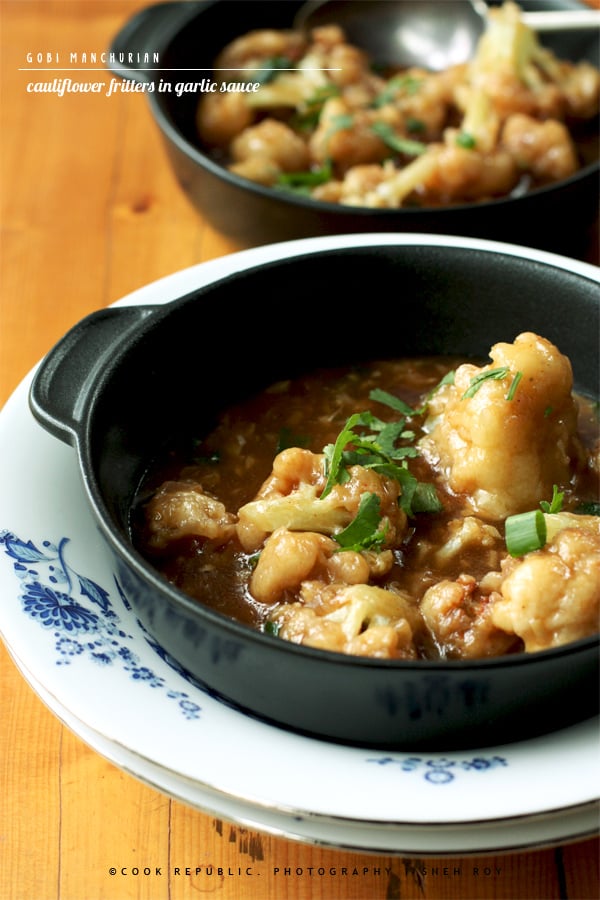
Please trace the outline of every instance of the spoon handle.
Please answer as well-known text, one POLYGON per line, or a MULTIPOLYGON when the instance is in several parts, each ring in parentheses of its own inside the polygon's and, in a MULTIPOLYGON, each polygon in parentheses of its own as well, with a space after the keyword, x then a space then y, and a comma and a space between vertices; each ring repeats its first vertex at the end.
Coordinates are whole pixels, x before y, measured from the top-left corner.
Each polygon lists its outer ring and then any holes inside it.
POLYGON ((565 30, 577 30, 595 28, 600 30, 600 10, 554 11, 540 11, 529 12, 522 11, 520 17, 523 23, 538 33, 565 30))

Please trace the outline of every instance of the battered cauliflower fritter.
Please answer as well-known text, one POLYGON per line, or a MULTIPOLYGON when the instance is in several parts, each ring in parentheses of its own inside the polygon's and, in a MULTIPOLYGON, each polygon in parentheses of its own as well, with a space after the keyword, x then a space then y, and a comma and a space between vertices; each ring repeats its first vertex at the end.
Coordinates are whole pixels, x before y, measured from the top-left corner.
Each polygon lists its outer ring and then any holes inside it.
POLYGON ((355 585, 334 584, 326 585, 318 581, 308 581, 303 584, 299 603, 281 605, 270 615, 270 621, 277 626, 279 636, 295 643, 355 655, 389 658, 416 659, 417 653, 413 639, 414 631, 419 628, 420 620, 416 607, 409 599, 398 593, 378 587, 363 584, 355 585))
POLYGON ((249 588, 255 599, 264 604, 271 604, 281 601, 283 594, 297 592, 302 582, 308 579, 317 579, 327 583, 336 581, 347 584, 367 583, 371 577, 382 577, 392 565, 391 552, 371 554, 347 550, 340 552, 339 547, 334 540, 322 534, 307 532, 293 532, 280 527, 266 540, 251 578, 249 588))
POLYGON ((552 495, 553 485, 569 485, 581 452, 577 431, 577 406, 572 394, 573 380, 570 362, 551 342, 532 333, 522 333, 511 343, 498 343, 491 348, 491 364, 480 368, 467 363, 456 370, 454 383, 443 385, 430 400, 426 436, 420 440, 420 451, 453 492, 464 496, 465 506, 474 513, 491 520, 500 521, 508 516, 536 507, 540 499, 552 495))
POLYGON ((185 537, 194 536, 206 538, 224 544, 235 535, 235 516, 227 511, 225 507, 218 499, 203 491, 202 486, 191 482, 165 482, 148 503, 146 517, 150 537, 149 544, 155 548, 165 548, 169 543, 185 537))
POLYGON ((542 549, 530 553, 518 560, 507 560, 503 568, 506 574, 501 586, 501 596, 496 598, 491 613, 492 623, 508 633, 512 632, 521 638, 528 653, 561 645, 595 633, 600 626, 600 518, 590 516, 569 516, 569 520, 579 520, 576 526, 564 528, 542 549))
POLYGON ((462 574, 455 581, 443 580, 426 590, 420 605, 420 611, 429 630, 443 657, 465 659, 472 659, 503 655, 517 643, 514 633, 503 630, 493 619, 494 594, 485 595, 474 577, 462 574))
POLYGON ((387 528, 385 547, 393 546, 401 537, 406 527, 406 516, 397 503, 400 491, 399 483, 361 466, 352 466, 349 471, 350 478, 343 484, 336 484, 325 498, 320 499, 325 485, 325 457, 300 448, 291 448, 280 452, 274 460, 272 474, 265 482, 254 500, 242 506, 238 512, 238 537, 245 550, 249 552, 257 550, 268 534, 282 527, 294 531, 313 531, 330 536, 344 529, 356 517, 363 493, 377 494, 381 503, 382 529, 387 528))

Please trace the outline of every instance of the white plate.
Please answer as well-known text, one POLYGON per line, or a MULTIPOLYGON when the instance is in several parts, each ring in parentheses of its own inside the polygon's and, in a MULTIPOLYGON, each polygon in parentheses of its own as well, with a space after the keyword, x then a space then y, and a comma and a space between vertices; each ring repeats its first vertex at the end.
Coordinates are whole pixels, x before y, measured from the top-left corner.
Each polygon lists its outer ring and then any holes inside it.
MULTIPOLYGON (((595 719, 532 741, 481 750, 444 753, 381 752, 342 746, 298 736, 243 715, 203 692, 150 640, 134 616, 115 579, 110 558, 87 507, 73 450, 45 432, 30 415, 27 399, 31 374, 13 394, 0 416, 0 633, 27 679, 59 717, 94 748, 136 776, 189 803, 239 821, 302 840, 382 852, 467 853, 531 846, 589 835, 597 828, 599 730, 595 719)), ((313 239, 248 250, 177 273, 124 298, 120 304, 165 302, 243 267, 313 249, 373 243, 430 243, 498 250, 557 265, 598 280, 596 268, 546 253, 483 241, 420 235, 372 235, 313 239)))
POLYGON ((75 718, 31 676, 15 658, 17 666, 38 695, 63 723, 101 755, 148 785, 204 812, 224 818, 248 828, 257 828, 276 836, 308 843, 354 851, 444 856, 463 855, 538 849, 568 840, 585 839, 597 830, 598 810, 595 802, 534 817, 526 816, 494 822, 469 823, 464 825, 417 826, 401 823, 332 822, 323 817, 301 814, 290 817, 273 809, 258 808, 207 788, 153 763, 106 739, 75 718))

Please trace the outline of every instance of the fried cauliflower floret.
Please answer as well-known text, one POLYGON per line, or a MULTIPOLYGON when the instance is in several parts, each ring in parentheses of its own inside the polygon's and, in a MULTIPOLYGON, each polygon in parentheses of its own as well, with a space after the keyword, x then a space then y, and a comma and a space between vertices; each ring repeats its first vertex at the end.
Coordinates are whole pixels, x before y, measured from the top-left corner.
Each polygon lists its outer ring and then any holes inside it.
POLYGON ((598 632, 600 622, 600 520, 596 517, 573 517, 582 520, 581 526, 564 528, 542 549, 530 553, 518 560, 508 560, 504 568, 505 576, 501 586, 501 597, 497 598, 492 610, 492 621, 497 627, 522 639, 526 651, 532 652, 562 645, 598 632))
POLYGON ((431 154, 435 164, 415 188, 418 196, 428 202, 449 203, 461 199, 467 202, 483 200, 509 193, 518 182, 519 174, 516 164, 510 153, 501 147, 482 153, 475 148, 471 149, 462 147, 453 141, 449 140, 443 144, 430 149, 424 156, 431 154))
POLYGON ((382 528, 387 528, 384 549, 395 545, 406 529, 406 516, 398 504, 400 487, 398 483, 361 466, 352 466, 349 471, 349 479, 343 484, 336 484, 325 498, 320 499, 325 485, 325 456, 298 448, 291 448, 281 452, 274 460, 272 474, 264 483, 254 500, 242 506, 238 512, 237 534, 242 545, 249 552, 258 549, 267 535, 282 527, 295 531, 310 531, 331 535, 343 530, 355 517, 358 511, 362 495, 367 492, 379 496, 382 528))
POLYGON ((456 66, 441 72, 432 73, 416 67, 409 68, 400 76, 393 78, 388 84, 387 91, 390 95, 392 104, 400 111, 404 123, 412 123, 413 129, 416 125, 418 129, 415 135, 421 140, 430 141, 440 139, 451 115, 454 102, 454 95, 457 83, 464 75, 464 67, 456 66))
POLYGON ((225 149, 236 136, 254 122, 255 116, 246 101, 246 95, 239 92, 228 93, 209 93, 203 94, 197 110, 196 122, 199 135, 202 141, 209 146, 225 149))
POLYGON ((249 107, 256 111, 267 112, 271 110, 280 112, 284 109, 301 112, 321 90, 327 86, 328 81, 322 59, 312 52, 308 52, 298 63, 296 68, 292 71, 281 71, 271 80, 261 85, 258 91, 246 95, 249 107))
POLYGON ((233 141, 230 148, 233 162, 229 169, 237 174, 268 185, 274 184, 279 174, 285 172, 301 171, 309 167, 309 157, 307 145, 290 127, 274 119, 267 118, 255 125, 244 129, 233 141))
POLYGON ((348 654, 387 658, 415 659, 417 655, 412 635, 419 626, 420 618, 418 612, 409 599, 398 593, 366 584, 344 585, 308 581, 303 584, 299 602, 278 606, 271 616, 271 622, 277 626, 279 636, 295 643, 348 654))
MULTIPOLYGON (((326 202, 333 202, 351 205, 373 206, 376 204, 368 202, 370 197, 375 197, 379 187, 387 178, 388 165, 385 161, 382 165, 374 164, 356 165, 349 169, 341 180, 331 180, 314 188, 311 193, 313 198, 326 202)), ((395 174, 395 169, 392 163, 391 168, 391 174, 395 174)))
POLYGON ((225 543, 236 535, 235 515, 228 512, 223 504, 211 495, 204 492, 200 484, 170 481, 163 484, 148 503, 145 513, 150 546, 159 549, 180 538, 191 536, 203 537, 219 543, 225 543))
POLYGON ((502 143, 516 162, 519 169, 531 173, 535 179, 541 182, 550 182, 565 178, 576 172, 579 166, 575 146, 567 128, 564 124, 555 120, 540 122, 523 114, 514 114, 507 119, 502 132, 502 143))
POLYGON ((267 60, 279 57, 287 58, 293 61, 300 59, 306 49, 307 43, 306 39, 302 33, 296 30, 274 29, 255 29, 233 40, 221 51, 215 62, 215 69, 222 74, 224 70, 228 70, 223 77, 228 78, 232 77, 239 79, 239 68, 246 68, 250 70, 258 68, 267 60))
POLYGON ((343 97, 333 97, 324 104, 318 125, 309 140, 310 158, 321 165, 330 160, 336 171, 342 174, 353 166, 369 163, 377 163, 383 161, 391 153, 384 142, 372 129, 373 122, 384 121, 388 118, 400 119, 393 110, 383 111, 369 109, 353 111, 343 97))
POLYGON ((326 583, 336 582, 348 584, 367 583, 371 577, 382 577, 391 567, 393 560, 391 551, 375 554, 363 553, 350 550, 340 551, 339 545, 332 539, 324 535, 310 532, 292 532, 280 527, 266 541, 250 580, 250 593, 260 602, 269 605, 281 601, 285 593, 297 594, 302 582, 308 579, 317 579, 326 583))
POLYGON ((435 552, 434 558, 437 565, 445 565, 462 555, 469 548, 473 546, 480 548, 480 555, 488 554, 487 564, 490 569, 499 561, 496 557, 498 545, 501 538, 499 531, 493 526, 484 522, 473 516, 451 520, 448 524, 446 539, 435 552))
POLYGON ((430 144, 426 151, 400 169, 386 162, 381 165, 356 165, 346 171, 341 181, 314 189, 314 198, 370 208, 399 208, 411 201, 417 201, 420 205, 434 203, 449 203, 459 200, 470 202, 491 198, 510 192, 518 182, 520 173, 514 159, 506 149, 499 148, 485 154, 473 149, 467 149, 449 141, 443 144, 430 144))
POLYGON ((487 94, 502 119, 515 112, 522 112, 544 118, 551 116, 562 118, 564 114, 565 100, 559 87, 539 69, 541 46, 534 32, 521 21, 519 8, 516 3, 506 2, 499 8, 489 11, 488 26, 480 39, 475 56, 469 65, 468 78, 469 83, 487 94))
POLYGON ((454 383, 442 386, 431 399, 426 427, 427 433, 419 442, 420 451, 455 494, 463 494, 467 509, 488 519, 499 520, 537 506, 540 498, 552 496, 553 484, 568 486, 582 451, 577 436, 577 407, 571 392, 573 384, 570 361, 549 341, 531 333, 518 335, 513 344, 501 343, 492 346, 490 364, 481 368, 466 363, 456 370, 454 383), (511 398, 507 399, 514 380, 520 374, 520 378, 511 398))
POLYGON ((476 579, 468 575, 461 575, 454 581, 444 580, 430 587, 425 593, 420 605, 421 614, 436 645, 443 649, 443 655, 448 658, 471 659, 502 655, 508 652, 516 642, 514 634, 508 634, 497 625, 492 617, 494 594, 487 596, 482 592, 476 579))
POLYGON ((585 61, 574 65, 567 62, 558 63, 563 76, 561 84, 567 105, 567 113, 570 118, 585 120, 591 119, 598 114, 600 106, 600 69, 585 61))

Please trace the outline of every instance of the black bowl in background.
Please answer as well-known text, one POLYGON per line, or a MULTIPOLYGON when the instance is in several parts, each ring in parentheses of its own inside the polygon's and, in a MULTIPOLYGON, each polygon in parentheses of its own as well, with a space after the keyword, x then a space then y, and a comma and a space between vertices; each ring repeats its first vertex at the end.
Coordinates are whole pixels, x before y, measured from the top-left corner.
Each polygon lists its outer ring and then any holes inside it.
POLYGON ((547 651, 479 661, 413 662, 358 658, 302 647, 255 631, 201 605, 171 586, 146 563, 130 544, 130 515, 137 489, 154 455, 182 435, 210 429, 217 414, 227 405, 277 380, 318 366, 337 365, 377 357, 446 353, 485 357, 495 341, 511 341, 522 331, 533 330, 554 342, 572 359, 577 389, 598 392, 599 276, 594 267, 578 264, 584 273, 553 264, 554 257, 485 242, 408 235, 395 237, 382 235, 294 242, 285 259, 272 259, 159 306, 118 306, 93 314, 76 326, 48 355, 37 372, 30 395, 33 412, 45 428, 77 447, 84 487, 101 532, 113 553, 119 583, 141 622, 167 654, 222 700, 270 722, 330 740, 373 746, 446 749, 503 743, 558 729, 598 712, 599 636, 547 651), (293 329, 285 326, 286 309, 293 310, 293 329))
MULTIPOLYGON (((412 208, 376 210, 325 203, 264 187, 227 171, 202 150, 196 131, 195 120, 199 93, 186 93, 179 97, 170 88, 180 82, 195 82, 211 75, 215 56, 230 40, 254 28, 290 28, 300 0, 177 0, 147 7, 127 22, 112 43, 110 69, 121 77, 155 84, 155 91, 147 95, 153 117, 160 130, 169 159, 178 182, 195 207, 220 231, 244 247, 309 236, 367 232, 422 232, 483 237, 527 245, 583 258, 590 247, 589 227, 597 221, 600 180, 597 160, 567 179, 520 196, 443 208, 412 208), (138 54, 149 56, 150 62, 137 64, 138 54), (156 52, 160 61, 151 61, 156 52), (133 62, 126 61, 131 52, 133 62)), ((592 31, 545 35, 543 41, 561 57, 575 61, 586 59, 597 65, 600 57, 600 36, 592 31)), ((576 0, 521 0, 524 8, 566 9, 580 6, 576 0)))

